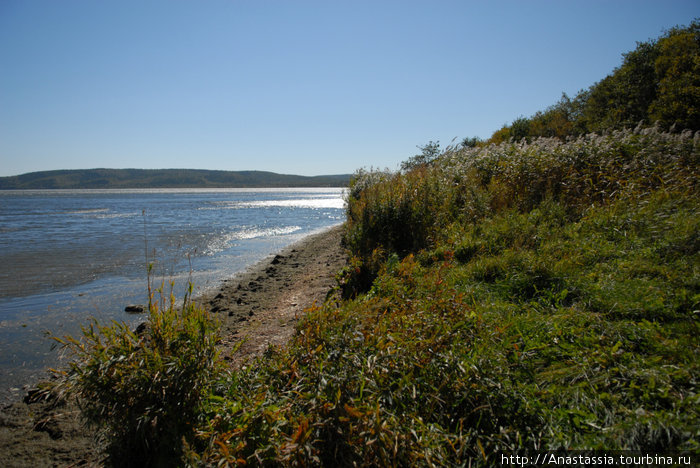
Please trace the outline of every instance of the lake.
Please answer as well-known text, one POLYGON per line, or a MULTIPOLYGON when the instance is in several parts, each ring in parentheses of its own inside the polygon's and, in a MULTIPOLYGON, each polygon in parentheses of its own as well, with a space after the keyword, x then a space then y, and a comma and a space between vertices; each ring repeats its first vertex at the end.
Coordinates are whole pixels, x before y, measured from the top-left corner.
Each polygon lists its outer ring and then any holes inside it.
POLYGON ((184 189, 73 190, 0 191, 0 375, 0 399, 20 396, 23 387, 45 376, 44 369, 57 364, 57 354, 46 335, 47 331, 59 336, 80 334, 80 326, 93 316, 103 323, 113 319, 134 326, 145 319, 143 315, 130 315, 123 310, 127 304, 147 304, 147 266, 152 263, 152 283, 173 282, 179 298, 189 279, 195 283, 195 295, 219 286, 220 282, 305 236, 341 223, 345 220, 343 189, 329 188, 289 189, 184 189))

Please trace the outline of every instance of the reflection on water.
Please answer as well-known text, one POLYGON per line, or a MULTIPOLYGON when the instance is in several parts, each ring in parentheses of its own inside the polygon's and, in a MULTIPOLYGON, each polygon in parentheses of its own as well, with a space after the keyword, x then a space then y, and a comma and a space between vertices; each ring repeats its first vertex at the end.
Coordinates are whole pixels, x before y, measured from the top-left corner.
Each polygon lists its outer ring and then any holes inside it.
POLYGON ((178 296, 190 276, 199 291, 216 286, 223 277, 230 276, 270 254, 308 234, 342 222, 344 218, 342 190, 323 189, 114 190, 10 191, 0 192, 0 286, 0 398, 8 396, 8 390, 36 380, 46 366, 55 365, 57 356, 45 334, 48 329, 56 335, 77 334, 90 315, 103 322, 115 319, 135 326, 141 318, 124 313, 125 304, 146 302, 146 266, 151 262, 157 281, 175 281, 178 296))

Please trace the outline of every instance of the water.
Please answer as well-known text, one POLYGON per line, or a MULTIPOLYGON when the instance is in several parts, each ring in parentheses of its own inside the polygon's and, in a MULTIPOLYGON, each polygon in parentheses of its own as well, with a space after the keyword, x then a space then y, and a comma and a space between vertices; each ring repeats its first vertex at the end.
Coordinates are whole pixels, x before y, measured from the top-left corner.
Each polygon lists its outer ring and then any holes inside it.
POLYGON ((174 281, 179 294, 190 278, 195 282, 196 294, 219 285, 221 280, 243 270, 268 255, 310 234, 343 222, 344 208, 341 189, 318 188, 314 189, 205 189, 0 191, 0 399, 19 395, 22 387, 44 377, 44 368, 57 364, 57 354, 46 335, 47 331, 57 336, 79 334, 81 326, 92 316, 102 322, 117 320, 135 326, 144 317, 126 314, 124 307, 129 304, 142 304, 147 301, 147 264, 153 264, 152 276, 157 283, 174 281))

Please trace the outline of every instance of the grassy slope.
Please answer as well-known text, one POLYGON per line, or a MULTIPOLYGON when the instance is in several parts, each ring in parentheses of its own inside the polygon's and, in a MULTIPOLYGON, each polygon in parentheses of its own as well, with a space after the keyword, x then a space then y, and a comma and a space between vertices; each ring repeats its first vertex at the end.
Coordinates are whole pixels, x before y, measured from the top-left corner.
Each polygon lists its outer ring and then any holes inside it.
POLYGON ((503 454, 546 449, 676 451, 700 452, 698 373, 700 293, 700 201, 699 192, 700 133, 664 133, 653 127, 561 141, 550 139, 447 151, 434 163, 403 173, 359 173, 349 188, 345 241, 351 255, 349 266, 339 274, 339 287, 345 298, 308 310, 287 350, 272 349, 253 367, 226 373, 214 353, 216 338, 205 313, 195 308, 174 321, 172 305, 152 308, 146 335, 138 336, 123 326, 86 329, 87 347, 72 338, 63 342, 79 356, 57 388, 77 394, 85 416, 107 440, 114 463, 174 463, 184 456, 191 464, 211 466, 246 464, 352 466, 494 466, 503 454))
POLYGON ((622 449, 698 451, 698 315, 700 307, 700 205, 697 191, 700 136, 667 134, 651 129, 600 136, 591 135, 566 143, 543 139, 531 144, 510 144, 446 153, 433 167, 419 168, 408 174, 362 174, 351 187, 346 239, 354 258, 340 280, 351 299, 309 311, 287 352, 271 352, 259 367, 234 374, 221 383, 192 458, 212 462, 275 461, 282 464, 438 465, 495 463, 499 453, 538 449, 622 449))

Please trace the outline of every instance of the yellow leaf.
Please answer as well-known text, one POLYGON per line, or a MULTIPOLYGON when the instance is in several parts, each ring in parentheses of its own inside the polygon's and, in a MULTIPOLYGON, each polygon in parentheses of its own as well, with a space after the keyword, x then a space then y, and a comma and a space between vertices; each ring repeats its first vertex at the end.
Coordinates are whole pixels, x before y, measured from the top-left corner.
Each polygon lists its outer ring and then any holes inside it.
POLYGON ((352 407, 347 404, 343 404, 345 409, 348 414, 349 415, 356 418, 359 418, 363 416, 363 413, 352 407))
POLYGON ((480 441, 477 438, 477 444, 485 460, 487 458, 485 452, 485 451, 480 441))

